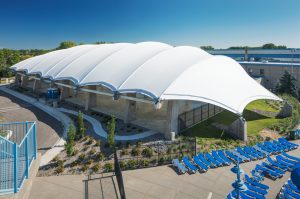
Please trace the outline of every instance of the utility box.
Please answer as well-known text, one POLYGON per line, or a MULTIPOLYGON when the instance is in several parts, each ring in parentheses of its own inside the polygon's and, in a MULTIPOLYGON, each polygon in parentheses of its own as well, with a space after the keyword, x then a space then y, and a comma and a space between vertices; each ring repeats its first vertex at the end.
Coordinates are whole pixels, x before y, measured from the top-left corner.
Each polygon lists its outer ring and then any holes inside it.
POLYGON ((291 140, 292 139, 293 140, 300 139, 300 130, 299 129, 297 130, 291 131, 289 136, 291 140))

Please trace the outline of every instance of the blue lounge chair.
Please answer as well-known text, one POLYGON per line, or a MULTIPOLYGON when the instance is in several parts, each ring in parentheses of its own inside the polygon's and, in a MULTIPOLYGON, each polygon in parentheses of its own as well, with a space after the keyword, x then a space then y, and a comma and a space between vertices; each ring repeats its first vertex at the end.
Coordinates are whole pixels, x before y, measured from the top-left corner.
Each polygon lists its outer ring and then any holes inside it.
POLYGON ((232 161, 226 157, 225 153, 221 150, 218 150, 217 152, 220 157, 225 161, 230 164, 232 163, 232 161))
POLYGON ((204 172, 206 172, 208 169, 208 167, 202 163, 198 157, 199 156, 195 156, 194 155, 193 160, 200 169, 204 172))
POLYGON ((299 163, 300 163, 299 161, 295 161, 284 157, 280 155, 277 156, 284 161, 289 163, 295 165, 299 163))
POLYGON ((178 159, 174 159, 173 158, 172 163, 175 168, 177 168, 178 172, 183 174, 187 172, 187 169, 180 163, 178 159))
POLYGON ((238 163, 242 162, 242 159, 232 154, 230 151, 226 150, 225 152, 228 157, 234 162, 240 162, 238 163))
POLYGON ((278 147, 270 142, 269 141, 265 141, 264 144, 264 145, 270 149, 271 149, 277 153, 279 153, 283 151, 283 149, 279 147, 278 147))
POLYGON ((294 167, 294 165, 287 162, 286 162, 279 157, 275 156, 277 162, 288 167, 290 171, 293 167, 294 167))
POLYGON ((182 162, 183 160, 183 162, 190 172, 195 173, 198 171, 198 168, 195 166, 190 162, 188 157, 183 157, 182 162))
POLYGON ((263 162, 262 165, 267 168, 274 171, 275 172, 279 174, 280 174, 284 175, 285 173, 286 172, 282 170, 275 167, 271 165, 266 163, 267 162, 263 162))
POLYGON ((253 156, 252 156, 249 154, 248 154, 239 147, 237 147, 237 150, 241 155, 250 159, 253 161, 253 160, 257 160, 257 158, 253 156))
POLYGON ((266 185, 258 182, 253 181, 248 175, 245 175, 245 181, 251 184, 252 185, 268 191, 269 190, 269 186, 266 185))
POLYGON ((268 162, 272 165, 285 171, 291 170, 289 168, 289 167, 286 166, 275 161, 270 157, 267 157, 268 162))
POLYGON ((277 150, 278 149, 274 147, 269 145, 267 142, 263 142, 262 145, 266 148, 274 152, 273 153, 273 154, 277 154, 281 152, 277 150))
POLYGON ((288 180, 287 183, 292 190, 297 193, 300 194, 300 190, 295 186, 291 180, 288 180))
POLYGON ((265 174, 272 178, 273 180, 277 180, 275 179, 282 177, 282 174, 279 174, 275 172, 274 171, 269 169, 265 167, 260 165, 256 165, 255 170, 260 171, 261 171, 265 174))
POLYGON ((282 192, 284 196, 285 199, 293 199, 295 198, 291 196, 287 191, 287 189, 283 188, 282 187, 282 192))
POLYGON ((258 159, 262 159, 262 157, 258 154, 251 151, 253 150, 250 150, 250 148, 246 146, 244 148, 245 153, 246 152, 252 156, 258 159))
POLYGON ((203 154, 201 153, 199 153, 198 156, 199 159, 206 165, 210 168, 214 168, 217 167, 217 166, 206 160, 203 154))
POLYGON ((246 158, 248 157, 243 156, 235 150, 231 150, 230 152, 234 155, 241 159, 243 163, 244 162, 247 162, 251 160, 252 159, 246 158))
POLYGON ((252 178, 254 181, 259 182, 263 181, 265 176, 264 175, 262 172, 256 171, 254 168, 252 171, 251 169, 252 178))
POLYGON ((270 155, 272 154, 266 151, 263 151, 261 148, 256 145, 252 147, 257 151, 258 151, 263 154, 264 154, 265 157, 270 155))
POLYGON ((227 166, 231 164, 229 163, 224 160, 218 155, 217 151, 212 151, 212 156, 219 162, 223 164, 221 165, 227 165, 227 166))
POLYGON ((249 183, 245 182, 245 184, 247 187, 249 189, 254 192, 258 193, 265 196, 268 192, 266 190, 253 186, 249 183))
POLYGON ((208 153, 206 153, 205 156, 206 157, 208 161, 212 162, 213 164, 218 166, 218 167, 222 166, 222 163, 221 163, 216 160, 208 153))
POLYGON ((275 152, 274 151, 270 149, 265 147, 265 146, 260 143, 258 143, 257 146, 259 147, 264 151, 268 152, 270 154, 274 154, 275 152))
POLYGON ((295 149, 299 147, 299 145, 288 141, 284 138, 280 138, 277 140, 281 143, 291 147, 293 149, 295 149))
POLYGON ((281 148, 285 151, 289 151, 290 150, 290 146, 289 148, 288 146, 281 143, 275 140, 273 140, 273 144, 281 148))
POLYGON ((290 155, 285 152, 284 152, 281 154, 288 158, 292 160, 294 160, 300 162, 300 158, 296 157, 290 155))
MULTIPOLYGON (((245 199, 253 199, 253 197, 246 195, 245 192, 239 192, 240 196, 240 198, 245 199)), ((231 193, 231 196, 235 199, 237 198, 237 194, 235 190, 234 189, 231 193)))
POLYGON ((285 189, 289 195, 293 197, 293 198, 300 199, 300 195, 294 192, 288 188, 287 187, 283 187, 283 189, 285 189))
POLYGON ((262 150, 257 150, 253 147, 249 147, 252 152, 259 155, 260 157, 264 158, 268 156, 269 155, 265 152, 260 151, 262 150))

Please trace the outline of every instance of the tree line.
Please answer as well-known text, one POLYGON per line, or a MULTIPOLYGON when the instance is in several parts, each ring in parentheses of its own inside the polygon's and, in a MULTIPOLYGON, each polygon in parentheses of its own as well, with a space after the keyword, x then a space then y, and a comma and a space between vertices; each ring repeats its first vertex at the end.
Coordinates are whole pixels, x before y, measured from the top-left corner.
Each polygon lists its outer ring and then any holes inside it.
MULTIPOLYGON (((3 77, 10 77, 14 74, 10 71, 9 67, 21 61, 35 56, 44 54, 54 50, 65 49, 79 45, 81 45, 84 43, 78 43, 71 41, 64 41, 59 44, 59 46, 53 49, 28 49, 14 50, 5 48, 1 49, 0 50, 0 78, 3 77)), ((100 42, 95 42, 95 44, 103 44, 108 42, 98 41, 100 42)))
MULTIPOLYGON (((261 46, 256 47, 244 46, 233 46, 226 49, 232 50, 236 50, 247 49, 245 48, 250 49, 287 49, 287 46, 283 45, 276 45, 272 43, 269 43, 265 44, 261 46)), ((200 46, 201 49, 206 50, 212 50, 216 49, 212 46, 208 45, 209 46, 200 46)))

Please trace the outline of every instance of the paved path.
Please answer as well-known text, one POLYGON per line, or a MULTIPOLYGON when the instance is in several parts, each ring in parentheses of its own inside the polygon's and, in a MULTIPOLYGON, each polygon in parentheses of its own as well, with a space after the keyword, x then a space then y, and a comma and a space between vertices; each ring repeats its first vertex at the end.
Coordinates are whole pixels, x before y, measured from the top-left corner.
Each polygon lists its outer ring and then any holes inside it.
POLYGON ((0 113, 3 117, 5 121, 11 122, 20 121, 18 122, 31 121, 37 121, 37 147, 39 151, 43 154, 56 143, 63 131, 62 125, 53 117, 49 117, 49 115, 43 111, 36 107, 31 104, 27 99, 21 98, 22 100, 16 97, 10 92, 4 92, 0 86, 0 113))
MULTIPOLYGON (((107 133, 103 128, 100 122, 94 118, 85 114, 84 115, 84 119, 88 121, 92 126, 95 133, 100 136, 106 139, 107 137, 107 133)), ((128 136, 122 135, 124 136, 116 135, 115 138, 118 141, 125 141, 142 139, 153 135, 157 133, 155 132, 150 130, 145 132, 132 135, 126 135, 128 136)), ((78 112, 71 110, 63 108, 58 108, 56 109, 62 112, 74 115, 78 115, 78 112)))
MULTIPOLYGON (((64 149, 65 139, 67 136, 67 132, 72 121, 71 119, 61 112, 55 109, 40 102, 33 98, 7 88, 2 86, 0 89, 0 94, 8 96, 9 100, 13 100, 19 102, 18 104, 20 106, 25 103, 26 105, 24 109, 34 109, 32 120, 30 114, 20 112, 20 110, 16 111, 14 115, 11 118, 12 121, 16 121, 21 115, 22 117, 21 121, 31 120, 38 122, 37 127, 37 142, 38 146, 43 154, 41 160, 40 166, 43 166, 50 162, 52 159, 64 149), (39 121, 47 121, 47 124, 50 128, 58 126, 61 128, 56 131, 46 131, 47 127, 41 123, 39 121), (59 134, 55 132, 61 132, 59 134)), ((11 113, 12 106, 6 104, 0 107, 10 107, 7 112, 11 113)), ((17 107, 17 105, 13 106, 17 107)))

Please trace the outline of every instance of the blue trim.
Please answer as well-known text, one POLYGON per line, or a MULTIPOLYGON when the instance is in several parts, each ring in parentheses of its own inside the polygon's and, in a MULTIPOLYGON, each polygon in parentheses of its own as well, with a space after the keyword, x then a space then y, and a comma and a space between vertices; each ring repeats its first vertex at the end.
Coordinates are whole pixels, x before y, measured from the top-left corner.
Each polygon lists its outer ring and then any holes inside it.
POLYGON ((17 170, 18 166, 17 161, 18 157, 17 159, 18 152, 17 154, 17 145, 15 142, 13 146, 14 146, 14 193, 17 193, 18 191, 18 184, 17 186, 18 179, 18 175, 17 177, 18 173, 17 170))

